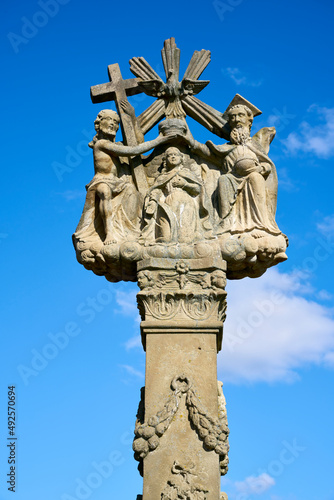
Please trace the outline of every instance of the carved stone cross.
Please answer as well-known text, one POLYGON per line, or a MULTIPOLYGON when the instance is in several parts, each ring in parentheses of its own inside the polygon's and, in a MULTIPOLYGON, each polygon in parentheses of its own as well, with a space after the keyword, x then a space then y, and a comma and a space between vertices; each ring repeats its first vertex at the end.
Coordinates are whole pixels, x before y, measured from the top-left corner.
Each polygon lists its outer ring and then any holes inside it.
MULTIPOLYGON (((127 100, 127 96, 132 96, 142 92, 137 82, 138 78, 123 80, 121 72, 118 64, 113 64, 108 66, 108 71, 110 82, 91 87, 91 98, 93 103, 99 103, 114 100, 116 105, 117 111, 120 117, 120 121, 124 143, 129 146, 135 146, 138 144, 132 120, 130 116, 124 112, 120 104, 123 99, 127 100)), ((139 157, 134 157, 130 162, 132 167, 138 190, 144 195, 148 189, 147 180, 139 157)))

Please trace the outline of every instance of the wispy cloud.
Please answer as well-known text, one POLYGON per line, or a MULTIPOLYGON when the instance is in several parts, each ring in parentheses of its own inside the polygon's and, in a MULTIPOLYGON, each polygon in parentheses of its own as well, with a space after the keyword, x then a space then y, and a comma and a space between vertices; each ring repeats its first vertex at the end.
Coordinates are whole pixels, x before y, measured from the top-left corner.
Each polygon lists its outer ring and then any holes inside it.
POLYGON ((241 72, 239 68, 235 68, 230 67, 223 69, 222 68, 222 73, 226 76, 232 79, 237 86, 242 85, 254 87, 258 87, 262 85, 263 81, 262 79, 260 80, 253 80, 249 77, 241 72))
POLYGON ((129 349, 135 348, 142 347, 141 337, 140 335, 136 335, 136 336, 130 338, 125 344, 126 350, 131 350, 129 349))
POLYGON ((325 365, 329 368, 333 369, 334 367, 334 353, 333 351, 326 354, 325 355, 324 359, 325 365))
POLYGON ((334 315, 332 309, 314 301, 313 289, 297 275, 280 273, 277 269, 273 269, 257 280, 246 279, 241 282, 228 282, 228 314, 224 329, 223 353, 219 360, 219 367, 224 381, 228 380, 235 383, 284 381, 292 382, 299 378, 298 369, 308 365, 332 366, 332 354, 334 350, 334 315))
POLYGON ((125 292, 117 290, 116 293, 116 301, 120 309, 116 311, 127 316, 132 316, 135 318, 136 322, 140 322, 139 313, 137 308, 136 297, 137 291, 125 292))
POLYGON ((140 318, 139 313, 137 306, 136 297, 137 291, 126 292, 118 290, 116 292, 116 302, 119 307, 116 311, 118 313, 133 318, 135 323, 135 332, 137 333, 127 340, 124 344, 126 350, 130 350, 134 348, 142 348, 141 337, 139 331, 140 318))
POLYGON ((332 300, 333 296, 326 290, 319 290, 316 295, 316 296, 319 300, 326 301, 332 300))
POLYGON ((145 377, 144 373, 136 369, 132 366, 128 365, 118 365, 125 370, 128 374, 133 375, 139 378, 145 378, 145 377))
POLYGON ((234 485, 238 493, 242 493, 244 496, 253 495, 259 495, 263 493, 275 485, 275 481, 273 477, 266 473, 263 473, 258 476, 249 476, 244 480, 235 482, 234 485))
POLYGON ((328 158, 334 155, 334 108, 319 107, 314 103, 308 110, 310 121, 303 121, 299 126, 298 131, 290 133, 286 139, 282 141, 285 146, 288 153, 295 154, 300 152, 313 154, 321 158, 328 158))
POLYGON ((280 109, 274 108, 272 109, 272 113, 268 118, 268 125, 271 126, 275 126, 277 132, 282 132, 282 130, 286 127, 290 125, 291 121, 293 121, 296 117, 296 115, 289 112, 287 108, 287 106, 282 106, 284 107, 280 109))
POLYGON ((290 493, 287 497, 285 494, 284 498, 280 496, 275 495, 271 495, 270 498, 270 500, 299 500, 295 495, 290 493))

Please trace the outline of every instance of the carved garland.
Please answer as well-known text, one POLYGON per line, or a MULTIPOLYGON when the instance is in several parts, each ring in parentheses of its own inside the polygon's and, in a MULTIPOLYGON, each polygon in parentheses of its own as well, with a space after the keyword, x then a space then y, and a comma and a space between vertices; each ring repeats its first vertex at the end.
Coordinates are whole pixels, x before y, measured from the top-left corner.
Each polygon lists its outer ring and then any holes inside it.
POLYGON ((135 453, 135 459, 140 462, 152 451, 159 446, 162 435, 166 432, 178 410, 180 401, 183 395, 186 394, 186 404, 191 422, 203 442, 206 449, 213 450, 220 455, 220 463, 221 475, 225 475, 228 469, 228 454, 229 448, 228 439, 229 431, 228 427, 225 403, 225 399, 222 392, 222 383, 218 381, 218 403, 219 405, 218 418, 213 418, 209 416, 207 411, 196 394, 196 392, 192 387, 192 382, 183 374, 176 377, 172 380, 171 387, 173 392, 169 395, 163 409, 156 414, 156 416, 150 418, 147 423, 143 423, 143 400, 141 401, 137 417, 135 429, 135 438, 133 444, 133 449, 135 453))

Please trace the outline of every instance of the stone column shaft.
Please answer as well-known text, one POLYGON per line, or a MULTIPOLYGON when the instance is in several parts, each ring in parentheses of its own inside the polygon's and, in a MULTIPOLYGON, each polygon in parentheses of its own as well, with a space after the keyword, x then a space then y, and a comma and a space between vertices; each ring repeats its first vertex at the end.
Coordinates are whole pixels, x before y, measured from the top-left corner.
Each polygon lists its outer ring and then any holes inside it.
POLYGON ((143 475, 144 479, 143 500, 168 500, 173 493, 188 495, 195 500, 220 500, 220 456, 223 450, 227 451, 227 428, 224 427, 218 405, 217 370, 217 353, 221 346, 223 321, 225 313, 225 263, 220 259, 194 259, 187 261, 170 260, 162 262, 158 259, 151 259, 138 264, 138 281, 142 290, 138 295, 138 303, 142 318, 141 328, 143 344, 146 351, 146 379, 145 394, 138 416, 134 446, 136 459, 143 460, 143 475))

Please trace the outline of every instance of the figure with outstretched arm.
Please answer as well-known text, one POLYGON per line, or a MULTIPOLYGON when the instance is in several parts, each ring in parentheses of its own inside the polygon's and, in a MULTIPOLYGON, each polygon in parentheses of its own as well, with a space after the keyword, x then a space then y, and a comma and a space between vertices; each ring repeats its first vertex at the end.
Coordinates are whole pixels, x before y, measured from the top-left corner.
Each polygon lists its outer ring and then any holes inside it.
POLYGON ((99 140, 97 145, 98 149, 110 155, 119 157, 120 156, 129 157, 139 155, 170 141, 175 136, 164 136, 160 134, 157 138, 153 140, 145 142, 136 146, 125 146, 120 144, 116 144, 104 139, 99 140))
MULTIPOLYGON (((100 235, 105 245, 119 243, 130 236, 128 232, 135 234, 139 227, 139 223, 141 212, 141 195, 136 188, 127 164, 121 161, 120 157, 130 157, 144 153, 173 139, 173 135, 160 133, 156 139, 133 146, 126 146, 121 143, 115 143, 116 134, 119 128, 120 120, 119 115, 114 111, 106 109, 99 112, 95 122, 96 135, 89 144, 93 151, 95 175, 87 187, 87 203, 83 218, 83 228, 90 227, 88 233, 92 229, 93 233, 101 226, 100 235), (95 213, 97 218, 93 225, 91 216, 95 213)), ((120 103, 121 107, 132 119, 138 142, 144 140, 132 106, 126 101, 120 103)), ((85 228, 80 234, 87 238, 87 232, 85 228)))

